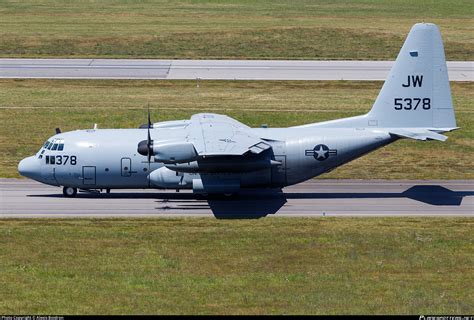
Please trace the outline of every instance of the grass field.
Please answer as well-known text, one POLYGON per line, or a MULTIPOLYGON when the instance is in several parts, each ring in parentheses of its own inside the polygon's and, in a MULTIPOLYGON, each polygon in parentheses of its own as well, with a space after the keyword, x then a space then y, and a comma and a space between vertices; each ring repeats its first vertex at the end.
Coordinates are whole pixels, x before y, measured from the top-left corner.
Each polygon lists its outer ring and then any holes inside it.
POLYGON ((144 313, 173 314, 367 314, 471 314, 474 310, 474 289, 472 219, 430 218, 309 218, 273 218, 261 220, 168 219, 138 220, 0 220, 0 314, 140 314, 144 313))
POLYGON ((255 1, 244 0, 224 1, 131 1, 127 0, 103 1, 65 1, 45 0, 33 1, 0 1, 0 57, 124 57, 147 58, 173 58, 314 59, 394 59, 408 31, 414 23, 423 21, 437 23, 440 27, 444 38, 448 60, 471 60, 474 52, 473 23, 474 2, 467 0, 435 1, 383 0, 360 0, 346 1, 334 0, 312 1, 263 0, 255 1))
MULTIPOLYGON (((362 114, 369 110, 381 87, 382 82, 262 81, 202 81, 197 89, 195 81, 135 81, 63 80, 0 80, 0 154, 0 177, 18 177, 17 164, 23 158, 36 152, 46 139, 54 134, 54 128, 59 127, 63 130, 70 130, 91 128, 95 122, 102 128, 135 128, 146 121, 146 107, 149 102, 155 121, 189 118, 195 112, 214 112, 227 114, 251 126, 259 126, 264 123, 272 127, 296 125, 362 114)), ((323 176, 327 178, 382 179, 474 179, 474 173, 474 115, 472 107, 474 96, 474 83, 451 83, 459 130, 448 134, 449 138, 446 142, 421 142, 404 140, 377 151, 323 176)))

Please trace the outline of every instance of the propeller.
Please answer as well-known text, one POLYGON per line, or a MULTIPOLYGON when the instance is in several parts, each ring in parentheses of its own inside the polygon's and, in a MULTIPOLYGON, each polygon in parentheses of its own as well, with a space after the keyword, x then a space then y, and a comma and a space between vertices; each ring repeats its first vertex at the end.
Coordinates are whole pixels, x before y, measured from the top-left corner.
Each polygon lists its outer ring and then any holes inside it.
POLYGON ((147 134, 147 140, 142 140, 144 141, 139 142, 137 150, 139 154, 140 154, 145 156, 146 154, 148 161, 149 164, 150 162, 153 150, 153 140, 151 139, 150 128, 152 128, 152 125, 150 117, 150 111, 148 108, 148 113, 147 134))

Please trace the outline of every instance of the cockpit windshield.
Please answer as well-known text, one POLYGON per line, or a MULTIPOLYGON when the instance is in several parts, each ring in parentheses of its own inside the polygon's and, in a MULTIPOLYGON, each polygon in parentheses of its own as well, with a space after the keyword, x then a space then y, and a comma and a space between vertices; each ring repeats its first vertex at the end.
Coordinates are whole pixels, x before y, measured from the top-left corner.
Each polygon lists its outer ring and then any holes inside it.
POLYGON ((42 154, 43 154, 45 150, 58 151, 63 151, 64 149, 64 139, 58 138, 54 138, 54 139, 46 141, 43 146, 40 150, 40 153, 39 158, 42 158, 42 154))

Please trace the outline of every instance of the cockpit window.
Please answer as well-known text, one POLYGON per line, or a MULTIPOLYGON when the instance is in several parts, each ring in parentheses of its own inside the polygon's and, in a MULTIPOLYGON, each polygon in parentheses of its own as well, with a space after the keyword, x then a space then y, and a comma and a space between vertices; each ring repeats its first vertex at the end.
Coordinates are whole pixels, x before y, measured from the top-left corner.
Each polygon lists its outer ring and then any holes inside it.
POLYGON ((64 149, 64 139, 56 138, 55 138, 51 141, 47 140, 43 146, 44 150, 59 151, 63 151, 64 149))

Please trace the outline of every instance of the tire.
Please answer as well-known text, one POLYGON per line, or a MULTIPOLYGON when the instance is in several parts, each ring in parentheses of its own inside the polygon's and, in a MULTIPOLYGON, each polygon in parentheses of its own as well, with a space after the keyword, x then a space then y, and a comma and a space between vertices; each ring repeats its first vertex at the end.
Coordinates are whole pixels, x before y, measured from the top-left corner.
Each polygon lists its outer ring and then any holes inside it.
POLYGON ((76 196, 77 194, 77 188, 71 187, 64 187, 63 190, 63 194, 65 197, 72 198, 76 196))

